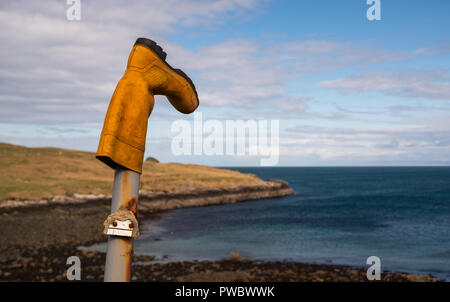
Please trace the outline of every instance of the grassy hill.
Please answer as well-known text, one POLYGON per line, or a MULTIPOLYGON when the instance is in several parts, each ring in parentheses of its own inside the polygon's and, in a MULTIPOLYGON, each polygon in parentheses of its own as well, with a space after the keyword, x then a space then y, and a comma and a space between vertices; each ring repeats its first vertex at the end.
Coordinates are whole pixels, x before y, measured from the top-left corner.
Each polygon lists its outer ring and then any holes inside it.
MULTIPOLYGON (((56 148, 29 148, 10 144, 0 143, 0 201, 8 199, 16 199, 37 200, 55 195, 69 195, 75 193, 96 193, 111 194, 114 171, 96 159, 94 153, 56 148)), ((144 162, 143 174, 141 178, 141 189, 157 191, 168 191, 180 185, 196 185, 206 187, 227 187, 237 185, 253 184, 262 183, 262 180, 251 174, 244 174, 234 171, 203 166, 172 163, 162 163, 153 160, 144 162)))

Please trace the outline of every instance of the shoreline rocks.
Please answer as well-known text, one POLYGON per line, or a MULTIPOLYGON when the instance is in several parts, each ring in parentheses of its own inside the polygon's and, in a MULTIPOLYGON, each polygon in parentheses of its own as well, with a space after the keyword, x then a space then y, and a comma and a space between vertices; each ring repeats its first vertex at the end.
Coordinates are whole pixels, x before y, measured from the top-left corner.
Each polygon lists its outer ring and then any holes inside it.
MULTIPOLYGON (((110 213, 111 203, 110 196, 98 195, 87 195, 75 194, 74 196, 53 198, 45 202, 21 202, 7 203, 0 206, 0 227, 2 231, 2 239, 0 243, 0 259, 12 260, 31 250, 73 248, 80 246, 87 246, 107 240, 107 236, 103 235, 103 222, 110 213)), ((140 221, 141 229, 145 224, 145 219, 156 217, 161 212, 176 208, 222 204, 273 197, 278 197, 293 194, 293 190, 283 181, 266 181, 263 185, 241 186, 219 189, 205 188, 189 186, 179 188, 175 191, 165 193, 157 192, 141 191, 138 207, 138 217, 140 221)))
MULTIPOLYGON (((293 190, 289 187, 288 183, 282 180, 268 180, 261 184, 220 188, 211 188, 196 186, 181 186, 169 192, 157 192, 145 190, 140 190, 139 203, 139 213, 152 213, 174 209, 188 207, 212 205, 227 204, 251 200, 280 197, 294 194, 293 190)), ((70 196, 62 195, 57 195, 48 199, 38 200, 6 200, 0 204, 0 214, 25 209, 40 208, 48 206, 69 206, 99 203, 107 204, 111 202, 112 195, 98 194, 78 194, 76 193, 70 196)))
MULTIPOLYGON (((141 282, 276 282, 367 282, 365 269, 339 265, 312 264, 293 262, 260 262, 234 257, 214 262, 208 261, 195 262, 187 261, 182 262, 154 263, 154 256, 135 255, 131 271, 131 280, 141 282)), ((81 268, 81 281, 103 281, 104 266, 106 255, 100 252, 75 249, 63 248, 59 249, 45 249, 27 253, 13 260, 7 261, 0 258, 0 281, 44 281, 57 282, 68 281, 66 276, 67 268, 66 259, 70 256, 76 256, 80 258, 81 268)), ((374 282, 436 282, 435 278, 425 275, 419 275, 391 272, 382 272, 380 281, 370 281, 374 282)))

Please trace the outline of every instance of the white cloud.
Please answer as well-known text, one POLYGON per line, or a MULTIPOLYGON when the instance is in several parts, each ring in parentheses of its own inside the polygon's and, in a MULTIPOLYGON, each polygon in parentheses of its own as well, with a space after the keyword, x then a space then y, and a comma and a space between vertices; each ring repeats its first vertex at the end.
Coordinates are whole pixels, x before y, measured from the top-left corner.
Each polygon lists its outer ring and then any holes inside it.
POLYGON ((322 163, 331 162, 350 162, 354 163, 373 162, 390 160, 399 162, 403 160, 418 161, 428 160, 447 161, 450 148, 450 130, 424 126, 416 127, 402 127, 383 129, 363 128, 359 129, 322 127, 302 125, 290 128, 282 133, 283 139, 281 156, 302 158, 313 157, 322 163))
POLYGON ((100 122, 104 115, 101 108, 106 108, 115 86, 123 72, 131 46, 137 36, 146 36, 156 39, 168 53, 168 60, 174 66, 180 67, 193 77, 203 106, 225 107, 241 107, 243 111, 265 106, 274 107, 289 114, 291 109, 298 111, 305 108, 304 101, 294 101, 286 89, 285 82, 302 76, 320 73, 346 67, 402 59, 429 52, 432 50, 420 50, 409 53, 374 50, 364 43, 333 42, 320 40, 297 41, 269 47, 258 42, 241 39, 230 39, 192 51, 175 43, 165 41, 161 36, 187 26, 202 24, 218 24, 245 12, 250 12, 261 7, 261 1, 243 0, 239 1, 194 1, 156 0, 151 2, 145 1, 129 1, 125 7, 121 1, 100 2, 82 1, 82 19, 78 22, 70 22, 65 19, 66 5, 64 1, 51 1, 43 5, 36 1, 18 1, 2 3, 0 14, 0 38, 3 46, 0 50, 0 103, 9 109, 0 112, 0 119, 4 122, 100 122))
POLYGON ((300 75, 305 76, 313 74, 329 72, 343 68, 347 68, 362 67, 380 63, 407 60, 418 56, 425 55, 434 54, 442 52, 448 52, 448 49, 443 47, 435 48, 418 49, 410 51, 393 51, 385 50, 376 45, 366 42, 341 42, 322 40, 302 40, 300 41, 295 41, 283 44, 273 50, 273 55, 280 57, 295 70, 296 76, 300 75))
MULTIPOLYGON (((136 38, 142 36, 153 38, 164 46, 168 45, 168 51, 176 50, 168 56, 174 62, 187 62, 187 73, 198 70, 196 58, 191 52, 177 45, 168 43, 160 37, 167 32, 176 32, 182 27, 204 24, 216 24, 243 12, 258 9, 262 2, 253 0, 185 1, 165 0, 143 1, 127 1, 125 6, 123 1, 85 1, 81 0, 81 22, 70 22, 65 19, 67 6, 64 1, 49 1, 44 4, 38 1, 23 1, 1 2, 0 7, 0 39, 2 43, 0 50, 0 101, 3 109, 0 113, 0 121, 5 122, 53 123, 70 122, 97 122, 103 119, 105 110, 117 82, 122 75, 130 49, 136 38)), ((211 64, 212 60, 205 59, 201 65, 211 64)), ((220 47, 212 51, 220 57, 220 47)), ((239 90, 238 86, 231 89, 239 90)))
POLYGON ((412 70, 389 73, 371 73, 363 75, 356 75, 339 79, 321 82, 318 86, 322 87, 335 89, 344 94, 353 94, 369 92, 380 92, 387 95, 400 96, 406 97, 435 99, 450 100, 450 75, 442 70, 430 70, 424 71, 412 70))

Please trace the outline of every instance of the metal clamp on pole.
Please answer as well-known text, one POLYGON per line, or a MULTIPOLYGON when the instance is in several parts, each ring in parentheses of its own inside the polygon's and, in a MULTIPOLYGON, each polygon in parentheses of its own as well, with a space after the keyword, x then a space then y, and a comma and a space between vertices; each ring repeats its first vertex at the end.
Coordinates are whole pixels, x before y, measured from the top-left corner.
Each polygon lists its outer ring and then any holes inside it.
POLYGON ((112 235, 117 236, 137 238, 139 235, 139 228, 137 219, 133 212, 123 207, 108 216, 104 223, 104 235, 112 235))

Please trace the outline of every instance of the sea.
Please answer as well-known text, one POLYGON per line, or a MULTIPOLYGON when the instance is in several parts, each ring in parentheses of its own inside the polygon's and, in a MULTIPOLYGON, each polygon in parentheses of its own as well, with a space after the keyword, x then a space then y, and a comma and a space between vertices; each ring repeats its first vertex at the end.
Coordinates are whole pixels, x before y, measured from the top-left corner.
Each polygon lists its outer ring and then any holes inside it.
MULTIPOLYGON (((143 235, 135 241, 135 253, 155 255, 158 262, 219 260, 228 258, 230 252, 237 252, 244 258, 250 258, 256 261, 293 261, 324 264, 340 264, 358 267, 368 267, 367 258, 374 255, 380 258, 382 271, 398 271, 412 273, 430 274, 440 279, 450 281, 450 167, 240 167, 231 169, 254 174, 263 179, 285 179, 296 193, 290 196, 224 205, 179 209, 164 213, 157 219, 144 222, 143 235)), ((102 251, 106 251, 106 244, 96 244, 91 248, 102 251)))

